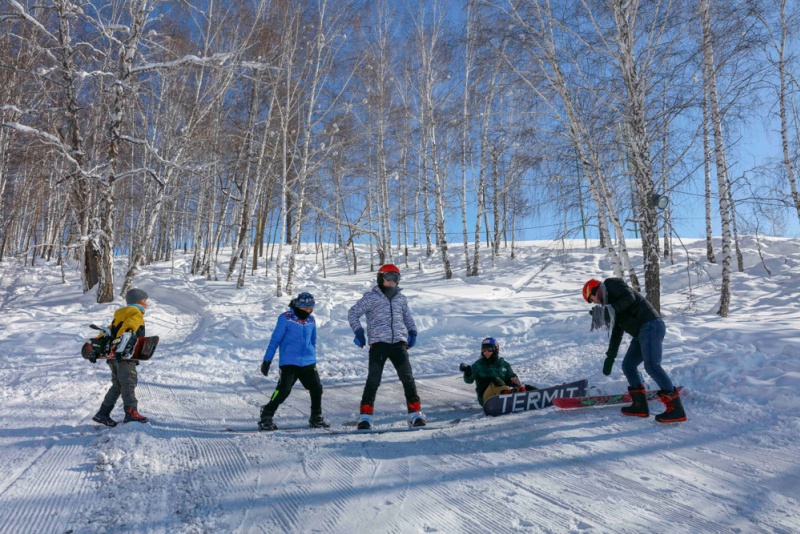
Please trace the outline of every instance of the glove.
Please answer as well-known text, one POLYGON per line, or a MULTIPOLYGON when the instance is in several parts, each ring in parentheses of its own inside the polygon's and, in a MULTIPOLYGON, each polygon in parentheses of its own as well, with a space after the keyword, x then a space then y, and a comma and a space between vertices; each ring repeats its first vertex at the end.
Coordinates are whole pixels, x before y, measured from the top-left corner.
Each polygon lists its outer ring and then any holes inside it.
POLYGON ((415 330, 410 330, 408 333, 408 338, 407 342, 408 348, 412 348, 415 346, 417 337, 417 331, 415 330))
POLYGON ((263 360, 261 366, 261 372, 264 376, 268 375, 271 363, 271 361, 263 360))
POLYGON ((92 364, 96 364, 97 360, 97 355, 93 352, 92 352, 88 359, 92 364))
POLYGON ((363 328, 358 328, 355 332, 354 342, 359 348, 363 348, 366 344, 366 340, 365 335, 363 328))
POLYGON ((471 376, 472 374, 472 366, 465 363, 461 363, 459 367, 459 370, 463 373, 465 377, 471 376))
POLYGON ((616 356, 617 355, 609 354, 607 353, 603 366, 603 374, 608 377, 611 373, 612 369, 616 356))

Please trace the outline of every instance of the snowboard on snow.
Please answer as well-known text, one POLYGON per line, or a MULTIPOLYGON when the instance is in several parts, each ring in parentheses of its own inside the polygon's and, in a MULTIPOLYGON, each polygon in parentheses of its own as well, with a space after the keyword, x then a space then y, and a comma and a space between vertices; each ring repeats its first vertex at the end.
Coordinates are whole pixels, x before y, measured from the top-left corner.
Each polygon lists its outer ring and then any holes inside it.
MULTIPOLYGON (((564 409, 571 409, 622 404, 632 403, 632 399, 629 391, 622 394, 603 395, 575 397, 554 399, 553 403, 556 407, 564 409)), ((645 392, 648 401, 658 399, 658 390, 649 390, 645 392)), ((679 391, 683 389, 683 385, 676 388, 679 391)))
POLYGON ((484 413, 489 416, 498 416, 518 412, 549 407, 554 404, 555 400, 566 398, 581 397, 585 395, 588 384, 588 379, 581 380, 554 386, 547 388, 502 394, 488 399, 483 404, 484 413))
POLYGON ((86 341, 82 348, 81 354, 83 358, 91 360, 93 355, 98 361, 102 359, 111 360, 115 359, 124 360, 134 360, 145 361, 150 359, 154 353, 159 341, 159 336, 139 337, 127 344, 121 348, 120 345, 125 344, 124 335, 120 338, 120 342, 114 343, 118 340, 109 340, 110 336, 103 336, 86 341))
POLYGON ((452 427, 460 423, 462 419, 458 418, 453 420, 438 422, 430 422, 423 426, 411 427, 375 427, 374 424, 372 429, 328 429, 327 432, 334 434, 351 434, 355 435, 362 434, 376 434, 402 432, 411 432, 427 430, 434 430, 452 427))
POLYGON ((292 433, 310 430, 319 430, 325 433, 332 434, 376 434, 396 432, 411 432, 421 430, 432 430, 450 427, 459 423, 462 419, 455 419, 450 421, 430 423, 424 426, 416 427, 379 427, 368 430, 348 429, 320 428, 316 428, 307 426, 301 427, 278 427, 278 429, 270 431, 261 431, 257 427, 249 426, 244 427, 230 426, 223 427, 223 431, 235 433, 263 433, 265 434, 287 432, 292 433))
POLYGON ((265 431, 259 430, 257 426, 224 426, 222 431, 233 433, 271 433, 275 432, 279 433, 283 432, 287 432, 291 433, 310 430, 328 430, 324 428, 311 427, 307 425, 305 426, 297 426, 285 427, 279 426, 277 430, 265 431))

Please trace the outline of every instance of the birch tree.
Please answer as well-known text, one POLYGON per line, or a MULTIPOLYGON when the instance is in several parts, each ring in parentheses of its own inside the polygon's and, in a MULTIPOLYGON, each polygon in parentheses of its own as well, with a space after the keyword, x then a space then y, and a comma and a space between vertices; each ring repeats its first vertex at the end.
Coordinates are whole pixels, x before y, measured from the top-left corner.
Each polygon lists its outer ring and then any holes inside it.
POLYGON ((762 11, 761 6, 755 5, 751 14, 759 20, 766 32, 768 48, 765 53, 767 59, 778 75, 777 92, 777 105, 780 122, 780 134, 782 154, 782 164, 790 189, 790 199, 800 221, 800 192, 798 192, 797 177, 798 172, 796 154, 790 148, 800 136, 800 131, 795 124, 795 140, 792 139, 789 123, 789 114, 792 107, 792 96, 800 87, 789 68, 792 55, 793 43, 789 40, 798 24, 800 13, 795 2, 793 12, 787 4, 787 0, 768 0, 762 11))
POLYGON ((713 36, 711 27, 710 0, 699 0, 698 8, 702 30, 703 67, 705 71, 705 80, 707 84, 704 89, 709 103, 709 113, 713 132, 720 215, 722 230, 722 275, 720 297, 720 304, 717 314, 724 318, 728 316, 730 305, 731 242, 731 236, 728 185, 728 167, 726 159, 724 140, 722 130, 722 115, 720 109, 714 53, 712 42, 713 36))
MULTIPOLYGON (((606 244, 606 249, 616 276, 623 276, 622 264, 611 240, 608 225, 609 207, 613 208, 601 169, 591 155, 593 139, 579 113, 574 96, 562 67, 562 59, 567 56, 558 48, 556 34, 562 30, 551 13, 549 2, 532 1, 518 3, 527 10, 517 8, 506 10, 501 8, 501 12, 512 21, 522 34, 518 38, 520 49, 525 51, 527 61, 519 61, 512 54, 502 54, 507 64, 519 78, 525 88, 540 99, 555 119, 561 123, 580 164, 598 215, 597 219, 601 242, 606 244), (533 68, 526 67, 530 63, 533 68)), ((611 219, 619 222, 618 216, 611 219)))
MULTIPOLYGON (((322 141, 320 129, 324 132, 325 122, 330 116, 348 84, 344 82, 329 95, 327 91, 331 90, 329 80, 337 64, 341 65, 338 55, 348 41, 346 31, 352 12, 351 4, 337 4, 334 10, 326 0, 320 0, 313 15, 307 56, 305 66, 307 70, 303 81, 302 108, 303 113, 299 122, 299 145, 295 148, 299 159, 295 162, 297 178, 291 197, 296 210, 292 231, 292 251, 289 257, 286 286, 287 292, 291 292, 296 265, 296 258, 300 251, 303 222, 303 211, 305 207, 308 181, 312 174, 316 172, 319 166, 319 159, 330 153, 332 146, 322 141)), ((344 76, 347 81, 351 76, 344 76)))
POLYGON ((656 310, 660 310, 660 261, 658 249, 658 222, 655 207, 650 201, 654 188, 646 112, 648 85, 647 73, 648 65, 639 65, 635 51, 636 43, 635 26, 639 12, 639 2, 635 0, 612 0, 613 15, 616 27, 616 40, 619 48, 617 58, 621 76, 626 90, 625 109, 626 138, 629 144, 633 176, 635 181, 638 200, 637 204, 639 219, 641 224, 646 292, 647 299, 656 310))
POLYGON ((423 150, 421 154, 423 161, 422 180, 428 184, 428 168, 430 172, 430 181, 433 187, 434 213, 434 224, 437 246, 440 252, 445 279, 450 279, 452 275, 445 224, 445 207, 446 181, 442 164, 443 160, 439 136, 443 135, 440 119, 442 93, 447 93, 443 86, 444 69, 446 65, 441 61, 443 32, 444 10, 437 0, 429 5, 421 3, 414 15, 414 26, 416 45, 416 51, 419 55, 418 89, 419 94, 421 139, 423 150))

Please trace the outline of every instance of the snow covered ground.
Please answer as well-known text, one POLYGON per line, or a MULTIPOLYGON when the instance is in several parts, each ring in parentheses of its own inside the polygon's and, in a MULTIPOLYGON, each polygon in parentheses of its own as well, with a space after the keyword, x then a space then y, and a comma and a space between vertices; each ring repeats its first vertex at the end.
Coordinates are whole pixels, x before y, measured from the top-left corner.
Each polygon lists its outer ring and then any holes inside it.
MULTIPOLYGON (((745 273, 734 273, 731 317, 716 317, 721 267, 705 262, 703 241, 692 242, 679 249, 675 265, 662 264, 662 306, 666 322, 665 367, 676 383, 684 385, 688 422, 669 425, 619 415, 618 407, 564 411, 554 408, 493 418, 483 417, 471 386, 462 382, 457 365, 477 359, 481 337, 492 335, 502 343, 501 353, 527 382, 543 386, 584 378, 606 392, 625 391, 625 382, 618 364, 609 378, 601 374, 607 334, 589 333, 590 317, 579 292, 586 279, 611 275, 602 250, 540 242, 523 245, 514 260, 504 257, 478 277, 443 280, 438 259, 428 260, 415 250, 401 282, 421 332, 411 355, 423 407, 431 422, 462 418, 462 423, 449 429, 376 435, 330 434, 320 430, 250 434, 223 433, 223 424, 255 425, 259 409, 274 389, 277 369, 266 379, 258 370, 273 325, 290 298, 276 299, 274 280, 260 273, 243 289, 188 274, 188 257, 146 268, 136 282, 151 295, 146 317, 148 333, 162 337, 156 357, 140 366, 140 412, 152 418, 151 425, 129 424, 110 429, 90 422, 110 381, 106 364, 92 365, 78 355, 90 322, 107 324, 119 304, 97 305, 93 294, 81 295, 74 264, 63 285, 59 267, 42 262, 30 269, 6 259, 0 266, 0 531, 6 533, 121 532, 796 532, 800 531, 800 239, 759 239, 744 239, 745 273)), ((349 276, 341 256, 328 257, 326 278, 311 249, 301 260, 294 293, 310 290, 317 298, 319 368, 324 385, 323 410, 336 429, 355 418, 366 373, 366 351, 355 347, 346 319, 347 309, 373 284, 374 272, 349 276)), ((389 364, 375 405, 378 425, 403 426, 405 416, 401 386, 389 364)), ((309 396, 298 384, 275 418, 278 426, 303 427, 308 416, 309 396)), ((122 419, 119 405, 112 416, 122 419)))

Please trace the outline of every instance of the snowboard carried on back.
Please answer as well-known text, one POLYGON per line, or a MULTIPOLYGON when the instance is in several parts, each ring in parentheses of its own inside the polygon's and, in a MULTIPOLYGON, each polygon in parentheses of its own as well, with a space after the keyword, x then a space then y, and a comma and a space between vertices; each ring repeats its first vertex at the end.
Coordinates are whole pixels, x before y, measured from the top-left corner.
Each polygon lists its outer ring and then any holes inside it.
POLYGON ((159 336, 138 337, 129 331, 120 336, 113 338, 109 329, 91 324, 91 328, 101 331, 101 335, 85 342, 81 352, 82 357, 91 361, 103 359, 110 360, 134 360, 145 361, 151 358, 159 342, 159 336))
MULTIPOLYGON (((571 409, 612 405, 632 403, 632 399, 629 392, 626 392, 621 394, 603 395, 563 398, 554 399, 553 403, 556 407, 564 409, 571 409)), ((658 390, 649 390, 645 392, 647 401, 658 399, 658 390)), ((683 389, 683 385, 676 388, 679 391, 683 389)))
POLYGON ((497 416, 517 412, 545 408, 553 405, 554 400, 585 396, 588 385, 588 379, 581 380, 541 389, 529 390, 498 395, 490 398, 485 401, 483 406, 485 414, 491 416, 497 416))

